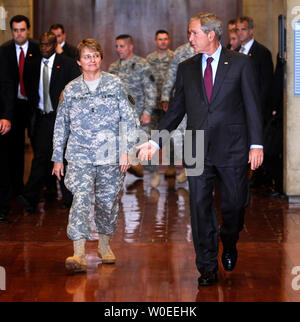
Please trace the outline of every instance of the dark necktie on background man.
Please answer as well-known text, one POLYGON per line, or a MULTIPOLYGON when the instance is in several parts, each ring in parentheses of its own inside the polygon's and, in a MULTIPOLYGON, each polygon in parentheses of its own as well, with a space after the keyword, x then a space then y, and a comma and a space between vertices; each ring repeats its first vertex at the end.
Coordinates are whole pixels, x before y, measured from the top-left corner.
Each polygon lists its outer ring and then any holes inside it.
POLYGON ((208 100, 209 103, 211 98, 213 87, 213 75, 212 70, 211 63, 213 60, 213 58, 212 57, 208 57, 207 60, 207 65, 204 74, 204 83, 206 91, 206 95, 208 100))
POLYGON ((24 85, 23 77, 24 65, 25 61, 25 57, 24 52, 22 47, 20 47, 21 53, 20 51, 19 62, 19 74, 20 90, 21 94, 25 97, 26 97, 26 93, 24 85))

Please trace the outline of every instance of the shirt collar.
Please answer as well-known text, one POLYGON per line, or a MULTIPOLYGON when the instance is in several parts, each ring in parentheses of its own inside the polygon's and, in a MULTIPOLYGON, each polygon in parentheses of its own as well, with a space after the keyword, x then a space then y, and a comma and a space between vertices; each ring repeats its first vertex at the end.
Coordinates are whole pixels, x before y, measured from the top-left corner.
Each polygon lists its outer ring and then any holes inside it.
POLYGON ((254 38, 251 39, 251 40, 244 45, 243 46, 245 49, 245 53, 248 54, 254 42, 254 38))
POLYGON ((17 49, 20 50, 21 46, 23 50, 24 51, 26 52, 28 48, 29 44, 28 40, 27 42, 22 45, 23 46, 17 45, 19 44, 15 44, 17 49))
POLYGON ((216 63, 217 62, 219 61, 219 60, 222 48, 222 46, 220 43, 219 46, 215 52, 210 56, 206 54, 203 54, 202 59, 204 59, 206 62, 207 58, 212 57, 216 63))
POLYGON ((42 62, 45 63, 43 62, 48 61, 48 65, 51 69, 53 67, 54 61, 56 54, 55 52, 52 56, 47 59, 46 58, 42 58, 42 62))

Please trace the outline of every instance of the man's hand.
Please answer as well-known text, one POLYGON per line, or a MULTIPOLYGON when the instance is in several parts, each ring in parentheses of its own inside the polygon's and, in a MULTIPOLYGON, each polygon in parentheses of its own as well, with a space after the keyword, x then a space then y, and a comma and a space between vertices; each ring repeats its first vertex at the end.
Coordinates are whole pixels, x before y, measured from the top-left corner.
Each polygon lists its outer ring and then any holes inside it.
POLYGON ((142 114, 141 119, 141 121, 140 119, 142 125, 146 125, 150 123, 151 119, 151 116, 147 114, 143 113, 145 114, 142 114))
POLYGON ((56 53, 61 54, 63 53, 63 49, 61 45, 57 43, 56 49, 56 53))
POLYGON ((10 121, 5 119, 1 119, 0 122, 0 135, 4 135, 10 131, 11 127, 11 123, 10 121))
POLYGON ((53 170, 52 171, 52 175, 56 175, 56 176, 60 182, 62 176, 64 176, 64 166, 62 162, 54 162, 53 170))
POLYGON ((128 154, 123 153, 120 155, 120 159, 119 161, 121 172, 126 173, 126 171, 130 168, 131 160, 128 154))
POLYGON ((169 102, 161 102, 162 108, 164 112, 167 112, 169 104, 169 102))
POLYGON ((143 144, 136 147, 139 151, 138 157, 141 161, 150 160, 151 160, 153 156, 158 150, 157 148, 153 146, 150 142, 147 142, 143 144))
POLYGON ((253 148, 255 149, 251 149, 249 153, 249 158, 248 163, 252 164, 251 165, 251 170, 255 170, 261 166, 263 162, 264 156, 263 149, 259 148, 253 148))

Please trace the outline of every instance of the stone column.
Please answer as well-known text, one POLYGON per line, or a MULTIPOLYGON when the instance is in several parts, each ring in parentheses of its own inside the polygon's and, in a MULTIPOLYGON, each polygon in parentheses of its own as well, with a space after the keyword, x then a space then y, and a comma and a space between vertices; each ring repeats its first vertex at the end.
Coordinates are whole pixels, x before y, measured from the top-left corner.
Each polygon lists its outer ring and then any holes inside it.
POLYGON ((295 34, 293 26, 293 23, 295 19, 300 21, 300 5, 299 0, 285 0, 286 4, 287 30, 287 68, 286 77, 285 110, 285 138, 284 157, 285 155, 284 164, 284 186, 285 192, 289 197, 290 203, 300 203, 300 95, 294 95, 294 70, 295 54, 294 41, 295 34))

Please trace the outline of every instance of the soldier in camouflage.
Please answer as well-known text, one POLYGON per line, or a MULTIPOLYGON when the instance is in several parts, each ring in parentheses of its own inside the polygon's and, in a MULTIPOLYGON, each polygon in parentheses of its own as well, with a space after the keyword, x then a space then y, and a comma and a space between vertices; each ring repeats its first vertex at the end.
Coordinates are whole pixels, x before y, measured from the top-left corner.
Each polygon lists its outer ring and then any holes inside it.
MULTIPOLYGON (((176 49, 174 53, 174 58, 169 67, 162 89, 161 99, 163 110, 166 112, 168 108, 168 104, 172 96, 172 92, 175 84, 178 66, 180 63, 196 55, 189 42, 187 42, 176 49)), ((183 138, 183 134, 186 128, 187 120, 186 115, 176 130, 181 132, 183 138)), ((177 181, 181 183, 185 182, 187 179, 185 169, 177 177, 177 181)), ((176 147, 175 149, 175 157, 179 158, 179 155, 176 155, 176 147)))
POLYGON ((151 65, 152 71, 154 75, 157 88, 157 100, 156 109, 161 110, 161 97, 162 87, 164 83, 167 72, 172 61, 174 57, 174 52, 169 49, 170 44, 170 40, 168 32, 164 30, 158 30, 155 35, 155 42, 157 50, 149 54, 146 58, 147 62, 151 65))
MULTIPOLYGON (((154 75, 157 88, 157 100, 156 107, 152 114, 151 124, 150 128, 155 130, 158 128, 158 124, 161 118, 164 114, 161 103, 161 96, 162 88, 167 72, 172 61, 174 56, 174 52, 169 49, 170 44, 170 40, 168 32, 164 30, 158 30, 155 35, 155 42, 157 50, 149 54, 146 58, 152 69, 154 75)), ((157 172, 153 176, 150 181, 152 187, 159 186, 160 178, 157 172)), ((169 176, 175 175, 176 171, 174 167, 170 166, 164 175, 169 176)))
POLYGON ((67 85, 61 97, 55 125, 52 160, 54 164, 53 173, 60 179, 64 174, 63 159, 65 146, 67 146, 65 157, 68 162, 65 180, 66 187, 73 193, 73 201, 70 212, 67 230, 68 237, 73 240, 74 250, 74 256, 66 258, 66 268, 76 272, 86 272, 85 247, 86 240, 92 239, 92 231, 89 216, 92 203, 92 196, 95 195, 95 222, 96 230, 99 235, 98 253, 103 263, 114 263, 116 259, 109 245, 109 237, 115 233, 118 213, 119 194, 123 186, 123 180, 129 165, 128 155, 135 143, 134 138, 123 144, 118 144, 124 139, 121 134, 129 135, 123 132, 126 124, 127 133, 133 134, 140 124, 134 109, 134 101, 118 77, 101 71, 100 68, 103 57, 102 47, 94 39, 86 39, 78 44, 79 57, 77 61, 82 70, 83 74, 67 85))
MULTIPOLYGON (((141 130, 145 131, 150 136, 150 130, 151 116, 156 106, 157 95, 157 91, 154 77, 150 66, 144 58, 137 56, 133 53, 134 44, 131 35, 119 35, 116 39, 116 48, 119 59, 110 65, 108 72, 118 76, 129 90, 135 101, 135 109, 141 124, 141 130)), ((143 166, 138 165, 130 168, 129 172, 141 177, 143 176, 143 166)), ((149 165, 145 167, 151 174, 155 173, 157 166, 153 165, 149 165)))
POLYGON ((164 83, 162 88, 161 101, 162 102, 169 102, 170 98, 172 95, 172 91, 174 87, 176 79, 177 72, 178 66, 180 63, 196 55, 195 54, 195 53, 189 42, 187 42, 176 49, 174 53, 174 58, 167 72, 164 83))

